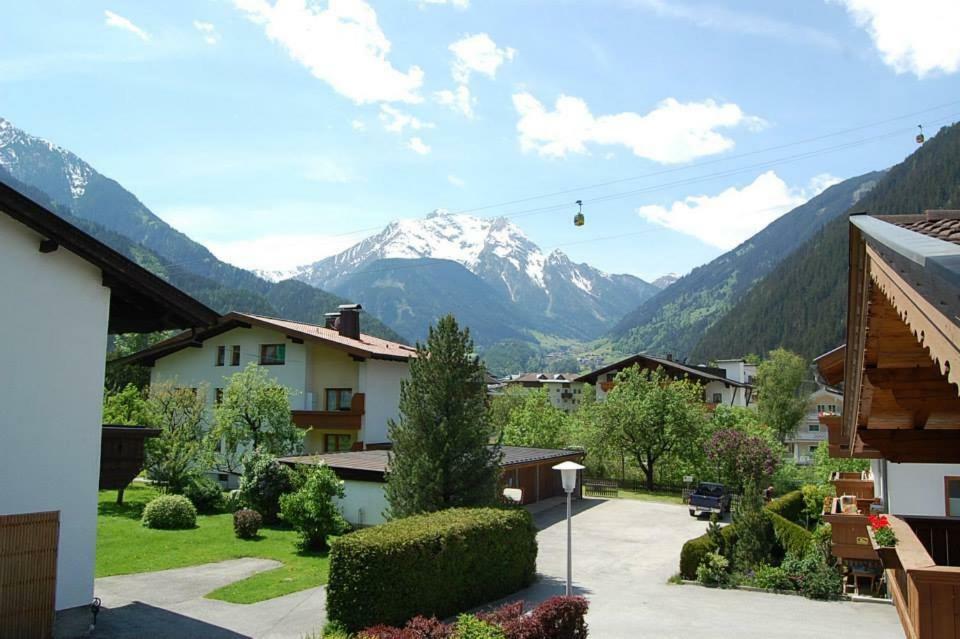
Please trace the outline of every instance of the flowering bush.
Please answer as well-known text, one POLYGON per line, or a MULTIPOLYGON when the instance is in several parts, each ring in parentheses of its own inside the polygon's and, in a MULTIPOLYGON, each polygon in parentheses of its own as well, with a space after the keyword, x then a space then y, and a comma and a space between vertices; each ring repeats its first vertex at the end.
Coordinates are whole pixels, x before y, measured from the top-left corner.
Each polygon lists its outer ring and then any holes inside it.
POLYGON ((752 482, 758 485, 773 474, 779 465, 779 458, 763 438, 746 434, 742 431, 734 428, 723 428, 715 432, 704 448, 709 461, 721 468, 725 479, 736 487, 752 482))
POLYGON ((236 536, 242 539, 255 539, 260 528, 263 522, 261 515, 256 511, 248 509, 240 509, 233 514, 233 523, 236 536))
POLYGON ((890 526, 888 518, 883 515, 871 515, 869 518, 869 524, 873 532, 873 536, 879 546, 895 546, 897 543, 897 538, 894 532, 890 526))

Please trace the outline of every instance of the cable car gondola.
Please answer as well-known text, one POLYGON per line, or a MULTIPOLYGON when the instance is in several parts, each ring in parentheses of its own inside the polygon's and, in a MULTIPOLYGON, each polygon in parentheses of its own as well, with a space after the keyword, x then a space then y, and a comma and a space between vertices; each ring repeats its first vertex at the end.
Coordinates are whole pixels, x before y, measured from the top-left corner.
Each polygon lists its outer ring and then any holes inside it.
POLYGON ((575 226, 580 227, 585 224, 585 217, 582 211, 582 201, 577 199, 576 203, 579 207, 579 211, 575 214, 573 222, 575 226))
POLYGON ((923 131, 922 125, 918 125, 918 127, 920 131, 916 136, 916 142, 919 144, 923 144, 925 140, 925 137, 923 131))

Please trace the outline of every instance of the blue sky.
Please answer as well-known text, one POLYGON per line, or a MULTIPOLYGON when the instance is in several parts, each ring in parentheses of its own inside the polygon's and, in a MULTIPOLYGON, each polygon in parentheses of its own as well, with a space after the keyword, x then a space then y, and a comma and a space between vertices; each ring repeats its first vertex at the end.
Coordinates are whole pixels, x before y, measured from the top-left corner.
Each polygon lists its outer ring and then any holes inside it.
POLYGON ((603 1, 351 0, 309 3, 291 0, 221 0, 159 3, 50 1, 29 3, 5 1, 5 36, 0 42, 0 118, 70 149, 131 190, 152 210, 229 261, 252 268, 287 268, 340 250, 396 218, 421 216, 436 208, 509 216, 538 244, 610 271, 651 278, 670 271, 682 273, 711 259, 835 180, 894 164, 915 149, 911 127, 922 121, 928 134, 960 117, 960 4, 953 0, 799 0, 788 2, 603 1), (587 226, 572 227, 575 199, 584 199, 587 226))

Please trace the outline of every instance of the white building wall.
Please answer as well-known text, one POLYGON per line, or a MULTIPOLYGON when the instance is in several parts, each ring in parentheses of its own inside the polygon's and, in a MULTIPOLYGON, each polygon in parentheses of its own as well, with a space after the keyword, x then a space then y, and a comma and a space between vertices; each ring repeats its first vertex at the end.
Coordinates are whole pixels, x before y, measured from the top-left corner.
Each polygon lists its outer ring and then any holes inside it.
POLYGON ((215 401, 215 388, 226 388, 232 375, 240 371, 250 362, 259 362, 260 344, 286 344, 285 364, 264 366, 275 380, 292 391, 290 399, 291 409, 300 410, 304 408, 307 388, 306 364, 307 358, 305 345, 292 343, 280 332, 258 327, 251 328, 237 328, 204 341, 201 347, 189 347, 157 360, 151 371, 151 385, 169 381, 181 387, 198 387, 207 385, 207 401, 211 407, 215 401), (240 345, 240 366, 230 366, 231 349, 232 345, 240 345), (216 366, 217 348, 220 344, 226 347, 225 366, 216 366))
POLYGON ((363 418, 363 425, 360 436, 365 445, 389 442, 387 425, 389 420, 400 420, 399 404, 401 381, 410 379, 409 362, 368 359, 360 365, 359 382, 359 392, 365 393, 365 414, 363 418))
POLYGON ((359 388, 359 371, 361 364, 353 359, 344 351, 320 343, 312 343, 307 345, 306 351, 307 355, 306 380, 305 387, 307 391, 303 404, 304 410, 326 410, 325 399, 326 390, 332 388, 348 388, 354 392, 362 392, 359 388))
POLYGON ((344 498, 337 501, 342 513, 346 520, 352 524, 366 526, 375 525, 386 522, 384 514, 387 510, 388 506, 385 494, 385 483, 379 482, 352 480, 344 480, 344 498))
POLYGON ((93 598, 96 527, 104 369, 109 313, 109 289, 103 287, 101 271, 63 248, 45 255, 37 251, 41 237, 5 215, 0 215, 0 293, 4 300, 0 346, 5 363, 0 369, 0 431, 3 435, 0 469, 0 515, 60 510, 56 606, 58 610, 89 604, 93 598))
MULTIPOLYGON (((888 512, 897 515, 933 516, 940 517, 946 516, 944 478, 948 476, 956 477, 960 475, 960 464, 935 464, 899 463, 886 462, 886 479, 889 503, 888 512)), ((880 462, 875 462, 874 477, 881 478, 880 462)), ((877 496, 882 496, 882 478, 877 485, 877 496)))

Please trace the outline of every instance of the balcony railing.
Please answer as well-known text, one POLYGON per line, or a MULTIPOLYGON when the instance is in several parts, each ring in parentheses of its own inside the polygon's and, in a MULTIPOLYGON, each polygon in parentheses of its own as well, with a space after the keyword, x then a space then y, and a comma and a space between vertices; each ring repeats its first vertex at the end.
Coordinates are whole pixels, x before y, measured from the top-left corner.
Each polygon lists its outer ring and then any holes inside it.
POLYGON ((362 418, 365 412, 365 395, 361 393, 354 393, 351 399, 351 405, 349 410, 326 411, 308 410, 292 410, 292 421, 298 426, 304 428, 331 429, 336 430, 360 430, 362 423, 362 418))
POLYGON ((871 545, 867 530, 869 511, 869 502, 863 503, 854 499, 844 512, 844 500, 840 498, 832 498, 826 502, 822 520, 831 525, 832 537, 832 554, 843 560, 878 560, 878 555, 871 545))
POLYGON ((872 500, 875 496, 873 474, 869 471, 861 472, 834 472, 831 476, 830 480, 835 487, 837 496, 852 495, 860 499, 872 500))
POLYGON ((887 516, 898 541, 893 549, 879 549, 886 570, 888 587, 898 612, 906 636, 911 639, 929 639, 960 636, 960 576, 960 521, 946 518, 908 517, 887 516))

